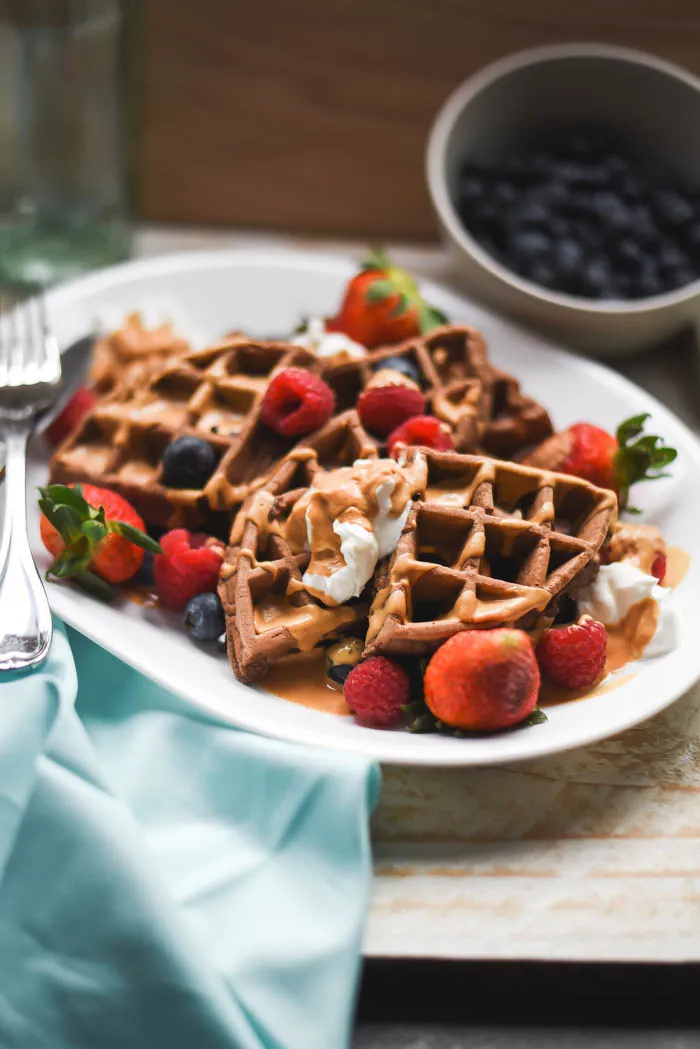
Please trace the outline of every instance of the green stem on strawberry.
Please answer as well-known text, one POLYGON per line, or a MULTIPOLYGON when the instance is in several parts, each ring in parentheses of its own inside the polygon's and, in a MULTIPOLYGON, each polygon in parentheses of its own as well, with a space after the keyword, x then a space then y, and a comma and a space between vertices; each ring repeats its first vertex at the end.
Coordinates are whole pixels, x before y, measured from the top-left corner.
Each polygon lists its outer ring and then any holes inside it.
POLYGON ((60 536, 65 547, 48 568, 46 578, 66 579, 71 577, 93 595, 105 601, 111 601, 115 595, 113 588, 89 568, 99 544, 109 535, 119 535, 134 545, 155 555, 163 552, 159 544, 144 532, 125 522, 106 519, 104 508, 91 506, 84 497, 81 486, 50 485, 40 489, 39 509, 60 536))
POLYGON ((643 413, 629 418, 621 423, 617 430, 616 435, 619 447, 613 458, 613 467, 618 486, 618 498, 620 510, 632 514, 640 513, 638 509, 629 505, 629 491, 632 485, 645 480, 654 480, 669 476, 663 469, 677 458, 677 449, 666 446, 661 436, 643 434, 645 423, 650 417, 649 413, 643 413))
MULTIPOLYGON (((437 733, 458 738, 479 738, 493 733, 474 732, 449 726, 438 720, 421 697, 412 701, 405 706, 404 710, 412 719, 408 726, 408 731, 415 734, 432 734, 437 733)), ((540 707, 536 707, 526 718, 509 729, 500 731, 509 731, 544 723, 548 720, 544 711, 540 707)))
POLYGON ((397 317, 415 307, 421 333, 426 333, 449 322, 444 313, 424 301, 414 280, 407 271, 399 267, 394 266, 384 249, 375 246, 370 251, 368 258, 362 265, 362 269, 368 271, 376 271, 381 274, 367 289, 366 294, 367 301, 374 304, 384 301, 394 296, 398 296, 398 300, 390 315, 397 317))

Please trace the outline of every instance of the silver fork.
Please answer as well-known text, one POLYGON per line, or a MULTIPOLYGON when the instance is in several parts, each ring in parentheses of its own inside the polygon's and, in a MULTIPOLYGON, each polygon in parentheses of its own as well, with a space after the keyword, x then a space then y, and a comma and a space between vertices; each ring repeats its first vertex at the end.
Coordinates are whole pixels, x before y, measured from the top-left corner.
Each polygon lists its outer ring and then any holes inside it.
POLYGON ((57 342, 48 329, 43 298, 38 295, 8 312, 0 295, 0 438, 6 445, 4 521, 0 538, 0 671, 28 669, 46 658, 52 638, 52 622, 47 596, 32 556, 27 531, 26 496, 26 445, 38 413, 50 404, 58 392, 61 378, 60 356, 57 342))

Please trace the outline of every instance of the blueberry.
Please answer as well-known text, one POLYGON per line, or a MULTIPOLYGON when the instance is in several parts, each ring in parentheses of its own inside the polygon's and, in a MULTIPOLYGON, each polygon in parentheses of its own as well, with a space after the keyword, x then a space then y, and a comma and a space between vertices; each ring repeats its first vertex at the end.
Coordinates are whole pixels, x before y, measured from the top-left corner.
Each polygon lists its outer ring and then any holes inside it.
POLYGON ((654 213, 662 225, 672 228, 683 226, 696 218, 695 208, 687 196, 681 191, 670 188, 658 188, 651 195, 651 205, 654 213))
POLYGON ((220 599, 216 593, 203 593, 192 598, 186 606, 184 616, 184 626, 192 639, 199 642, 216 641, 225 630, 225 621, 223 609, 220 599))
POLYGON ((627 171, 624 176, 619 179, 618 186, 621 196, 629 202, 638 202, 643 195, 645 187, 643 179, 636 173, 627 171))
POLYGON ((507 206, 514 203, 518 199, 519 195, 518 190, 514 184, 507 180, 501 180, 493 187, 492 198, 496 203, 507 206))
POLYGON ((643 247, 634 239, 629 237, 625 237, 614 243, 612 250, 612 255, 620 267, 625 273, 636 272, 644 265, 647 257, 643 247))
POLYGON ((604 174, 606 185, 612 185, 621 186, 622 182, 628 177, 630 170, 630 164, 628 160, 618 152, 609 152, 600 158, 599 163, 600 169, 604 174))
POLYGON ((618 194, 610 191, 602 191, 593 194, 591 202, 594 213, 598 220, 603 231, 612 234, 630 228, 630 210, 618 194))
POLYGON ((146 587, 154 585, 154 555, 147 550, 144 554, 144 558, 139 570, 133 578, 133 582, 138 585, 146 587))
POLYGON ((544 259, 536 259, 525 269, 525 274, 530 280, 539 285, 547 287, 553 287, 556 280, 556 272, 554 267, 551 263, 544 259))
POLYGON ((546 227, 551 216, 551 211, 543 202, 536 200, 526 200, 516 207, 512 212, 510 217, 514 225, 521 228, 540 229, 546 227))
POLYGON ((580 276, 580 289, 585 296, 596 298, 607 298, 614 297, 615 293, 612 282, 612 275, 608 261, 603 257, 594 257, 583 265, 580 276))
POLYGON ((551 246, 551 240, 545 233, 535 230, 520 230, 516 229, 510 239, 510 250, 513 255, 522 259, 527 259, 540 257, 549 253, 551 246))
POLYGON ((483 177, 479 174, 470 172, 464 174, 458 185, 458 192, 459 198, 463 206, 471 207, 483 198, 485 191, 485 185, 483 177))
POLYGON ((489 200, 481 200, 476 205, 473 211, 471 222, 480 228, 485 229, 491 229, 500 225, 502 221, 502 214, 500 209, 493 203, 489 200))
POLYGON ((227 634, 223 632, 217 639, 217 650, 223 654, 227 654, 227 634))
POLYGON ((362 642, 355 638, 345 638, 329 647, 326 651, 326 674, 330 684, 342 686, 353 667, 361 661, 364 647, 362 642))
POLYGON ((176 439, 167 447, 163 456, 163 484, 169 487, 184 489, 199 489, 204 486, 213 473, 217 460, 216 453, 211 445, 203 439, 191 436, 185 436, 176 439))
POLYGON ((413 360, 407 356, 392 356, 379 361, 372 367, 375 371, 379 370, 390 369, 398 372, 410 379, 420 387, 422 384, 422 376, 419 369, 413 360))
POLYGON ((660 238, 660 232, 654 216, 648 207, 645 204, 641 203, 630 209, 630 230, 633 231, 636 238, 644 243, 649 244, 657 243, 660 238))
POLYGON ((656 295, 661 293, 665 290, 663 280, 657 269, 649 259, 642 270, 638 275, 633 286, 636 293, 634 297, 647 297, 656 295))
POLYGON ((537 192, 536 199, 546 206, 550 215, 563 204, 566 204, 570 196, 570 188, 564 183, 556 180, 550 179, 541 186, 537 192))
POLYGON ((552 237, 556 241, 563 241, 570 237, 572 230, 571 223, 565 218, 556 215, 551 218, 549 225, 549 231, 552 237))
POLYGON ((686 265, 688 261, 686 254, 672 241, 666 241, 662 245, 657 258, 659 268, 664 274, 677 269, 686 265))
POLYGON ((553 248, 553 264, 559 276, 566 279, 575 274, 579 269, 582 263, 585 251, 579 241, 569 237, 558 239, 553 248))

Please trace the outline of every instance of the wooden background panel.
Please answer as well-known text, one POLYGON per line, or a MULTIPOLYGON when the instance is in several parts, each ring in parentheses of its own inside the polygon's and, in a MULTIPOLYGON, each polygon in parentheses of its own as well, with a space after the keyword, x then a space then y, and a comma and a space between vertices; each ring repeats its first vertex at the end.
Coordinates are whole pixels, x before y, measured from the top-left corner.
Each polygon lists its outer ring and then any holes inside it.
POLYGON ((429 239, 436 233, 424 181, 424 147, 431 120, 445 97, 462 79, 490 60, 520 48, 564 40, 597 39, 651 50, 700 71, 700 6, 696 0, 638 0, 591 0, 583 5, 555 0, 319 0, 146 0, 142 23, 141 128, 138 200, 142 218, 159 221, 223 223, 325 234, 429 239))

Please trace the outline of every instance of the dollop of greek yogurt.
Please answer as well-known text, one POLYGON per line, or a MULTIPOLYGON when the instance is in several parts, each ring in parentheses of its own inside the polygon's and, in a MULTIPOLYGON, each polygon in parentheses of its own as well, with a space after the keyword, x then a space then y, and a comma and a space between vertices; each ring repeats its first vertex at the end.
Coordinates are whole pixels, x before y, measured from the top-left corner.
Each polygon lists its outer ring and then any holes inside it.
MULTIPOLYGON (((355 522, 333 521, 333 530, 340 538, 340 553, 345 564, 328 575, 306 572, 302 581, 308 589, 327 596, 333 601, 340 604, 359 596, 372 575, 379 559, 388 556, 394 552, 410 509, 409 500, 398 516, 391 517, 391 497, 395 487, 394 479, 388 478, 377 485, 375 490, 378 512, 372 523, 372 531, 355 522)), ((309 549, 313 542, 311 521, 307 510, 306 520, 309 549)), ((368 465, 363 459, 354 462, 354 468, 363 468, 368 465)))
POLYGON ((341 355, 351 358, 357 358, 364 357, 367 353, 366 348, 341 332, 327 332, 324 319, 319 317, 313 317, 308 320, 306 329, 291 339, 292 344, 307 348, 321 357, 328 358, 341 355))
POLYGON ((657 603, 659 611, 655 634, 644 650, 643 657, 653 657, 665 654, 676 648, 680 641, 680 622, 677 610, 670 601, 673 591, 669 588, 660 586, 656 578, 629 561, 619 561, 601 567, 595 580, 578 594, 577 603, 580 613, 589 615, 606 626, 613 626, 621 622, 633 606, 650 597, 657 603))

